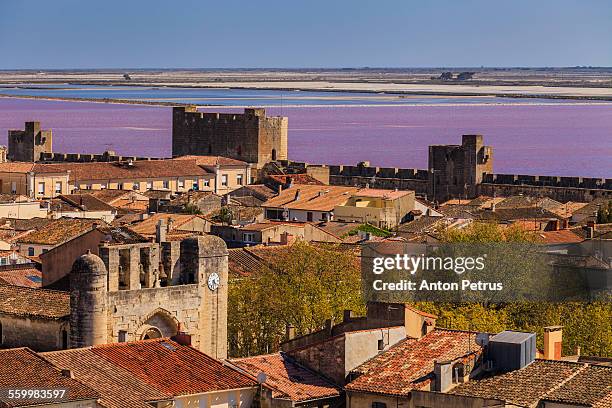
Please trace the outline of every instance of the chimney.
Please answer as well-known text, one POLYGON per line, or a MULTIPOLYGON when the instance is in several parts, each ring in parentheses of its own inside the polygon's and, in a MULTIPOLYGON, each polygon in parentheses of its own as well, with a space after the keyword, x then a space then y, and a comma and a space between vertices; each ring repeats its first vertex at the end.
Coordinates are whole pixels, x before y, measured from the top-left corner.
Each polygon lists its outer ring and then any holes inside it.
POLYGON ((432 391, 442 392, 442 393, 446 392, 452 388, 453 382, 453 376, 452 361, 434 361, 434 377, 435 377, 432 391))
POLYGON ((166 238, 167 230, 164 219, 160 219, 157 224, 156 229, 156 241, 157 243, 166 242, 166 238))
POLYGON ((295 328, 292 324, 288 324, 286 325, 286 329, 285 336, 287 341, 295 338, 295 328))
POLYGON ((404 325, 407 337, 419 339, 431 332, 435 328, 437 317, 433 315, 422 312, 408 305, 404 305, 404 325))
POLYGON ((300 189, 297 189, 295 193, 295 196, 294 201, 298 201, 300 199, 301 193, 300 189))
POLYGON ((560 360, 562 356, 562 332, 563 326, 549 326, 544 328, 544 359, 551 360, 560 360))
POLYGON ((177 330, 177 334, 171 337, 171 341, 172 340, 181 345, 186 346, 191 346, 191 335, 187 334, 186 332, 182 331, 180 323, 177 330))

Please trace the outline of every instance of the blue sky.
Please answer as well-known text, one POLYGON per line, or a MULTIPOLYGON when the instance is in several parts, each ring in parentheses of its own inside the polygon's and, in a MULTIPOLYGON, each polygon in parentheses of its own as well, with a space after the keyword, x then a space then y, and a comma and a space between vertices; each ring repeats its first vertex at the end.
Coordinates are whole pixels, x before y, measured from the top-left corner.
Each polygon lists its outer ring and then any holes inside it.
POLYGON ((105 68, 182 67, 186 68, 263 67, 357 67, 573 66, 577 65, 612 66, 612 0, 514 0, 510 1, 478 0, 368 0, 297 0, 223 1, 49 0, 0 0, 0 69, 35 68, 105 68))

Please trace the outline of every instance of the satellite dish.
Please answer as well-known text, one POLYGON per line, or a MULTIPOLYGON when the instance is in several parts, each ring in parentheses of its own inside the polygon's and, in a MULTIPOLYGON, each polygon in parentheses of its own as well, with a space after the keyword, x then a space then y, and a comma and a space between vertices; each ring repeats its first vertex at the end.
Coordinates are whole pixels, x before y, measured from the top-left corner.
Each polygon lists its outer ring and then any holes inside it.
POLYGON ((257 376, 257 382, 260 384, 262 384, 266 382, 267 380, 267 375, 263 372, 259 372, 259 374, 257 376))

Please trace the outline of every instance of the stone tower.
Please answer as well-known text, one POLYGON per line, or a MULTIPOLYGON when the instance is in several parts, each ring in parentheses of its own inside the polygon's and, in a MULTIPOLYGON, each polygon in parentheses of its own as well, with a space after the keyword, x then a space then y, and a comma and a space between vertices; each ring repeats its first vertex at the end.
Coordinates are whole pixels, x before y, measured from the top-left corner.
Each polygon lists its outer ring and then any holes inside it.
POLYGON ((224 240, 214 236, 202 236, 181 241, 126 243, 104 242, 99 247, 100 257, 88 253, 75 260, 70 276, 71 294, 70 333, 70 347, 82 347, 100 344, 148 339, 181 335, 189 338, 193 346, 213 357, 223 359, 227 357, 228 252, 224 240))
POLYGON ((40 122, 25 122, 25 130, 9 130, 8 135, 8 160, 13 161, 23 161, 28 162, 39 161, 42 153, 52 153, 52 130, 41 130, 40 122))
POLYGON ((107 343, 108 305, 107 288, 107 271, 102 259, 90 252, 81 256, 74 262, 70 276, 70 303, 71 307, 70 320, 70 346, 74 348, 107 343))
POLYGON ((493 148, 484 144, 482 135, 462 135, 462 145, 435 145, 429 146, 428 185, 427 195, 437 201, 445 201, 450 198, 456 197, 460 198, 476 196, 477 186, 482 182, 484 174, 493 172, 493 148))
POLYGON ((245 109, 243 114, 223 113, 208 113, 198 112, 195 106, 173 108, 172 151, 173 156, 192 155, 204 155, 223 156, 255 164, 255 169, 261 169, 263 165, 271 161, 287 159, 288 117, 267 117, 264 109, 245 109))
POLYGON ((190 280, 192 279, 197 284, 202 304, 202 312, 199 317, 200 339, 200 350, 213 357, 220 359, 227 358, 227 309, 228 283, 228 252, 225 242, 219 237, 207 235, 183 240, 181 244, 181 274, 190 280), (215 276, 217 276, 219 285, 215 288, 215 276))

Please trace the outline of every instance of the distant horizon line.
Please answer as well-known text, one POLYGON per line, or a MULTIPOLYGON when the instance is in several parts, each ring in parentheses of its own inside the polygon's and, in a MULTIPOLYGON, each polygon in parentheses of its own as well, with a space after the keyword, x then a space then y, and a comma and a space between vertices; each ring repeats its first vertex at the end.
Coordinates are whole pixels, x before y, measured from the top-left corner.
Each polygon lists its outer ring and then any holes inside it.
POLYGON ((313 71, 336 70, 365 71, 374 70, 388 70, 392 71, 405 70, 457 70, 461 69, 478 70, 506 70, 510 69, 531 70, 566 70, 570 69, 593 70, 612 69, 612 66, 602 66, 576 65, 574 66, 438 66, 386 67, 369 66, 355 67, 348 66, 342 67, 243 67, 123 67, 55 68, 44 67, 36 68, 0 68, 0 72, 27 72, 54 71, 58 72, 65 71, 124 71, 128 70, 137 71, 152 71, 156 70, 169 71, 254 71, 260 70, 291 71, 313 70, 313 71))

